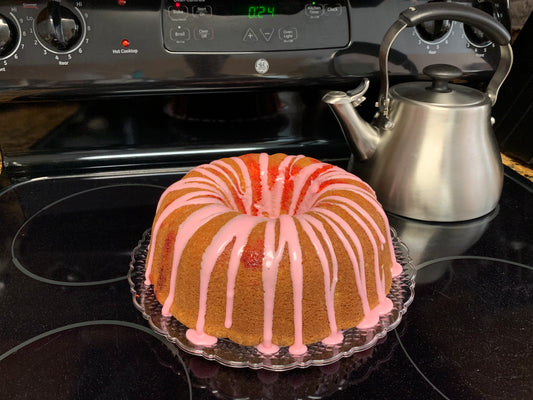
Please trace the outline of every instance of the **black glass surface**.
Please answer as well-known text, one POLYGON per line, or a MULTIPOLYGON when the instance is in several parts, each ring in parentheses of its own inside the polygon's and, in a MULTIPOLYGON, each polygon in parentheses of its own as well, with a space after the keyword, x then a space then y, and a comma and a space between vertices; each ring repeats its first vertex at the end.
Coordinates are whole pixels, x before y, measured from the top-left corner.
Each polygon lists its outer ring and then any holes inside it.
POLYGON ((145 328, 119 321, 95 321, 67 326, 35 338, 7 356, 2 361, 2 369, 11 372, 0 377, 0 387, 9 389, 9 398, 37 398, 36 394, 43 394, 42 398, 100 399, 141 398, 166 398, 171 395, 175 398, 189 398, 190 388, 185 365, 168 350, 167 345, 145 328))
POLYGON ((193 398, 197 399, 264 398, 268 399, 305 398, 353 399, 358 397, 388 399, 529 399, 533 386, 533 264, 533 240, 532 185, 507 170, 504 189, 498 208, 487 216, 474 221, 452 224, 430 224, 391 216, 391 223, 407 246, 418 269, 414 300, 399 326, 374 348, 328 366, 278 373, 264 370, 234 369, 184 353, 152 332, 148 324, 134 307, 126 276, 132 250, 151 223, 158 197, 165 187, 181 177, 181 173, 143 173, 36 179, 14 184, 0 191, 0 316, 0 389, 12 398, 101 399, 193 398))
POLYGON ((150 221, 153 210, 152 204, 156 203, 161 193, 161 187, 153 185, 140 185, 114 185, 90 189, 68 196, 50 204, 26 220, 15 236, 12 247, 12 257, 17 266, 26 273, 39 279, 58 284, 81 284, 100 283, 122 277, 124 256, 129 255, 132 240, 150 221))

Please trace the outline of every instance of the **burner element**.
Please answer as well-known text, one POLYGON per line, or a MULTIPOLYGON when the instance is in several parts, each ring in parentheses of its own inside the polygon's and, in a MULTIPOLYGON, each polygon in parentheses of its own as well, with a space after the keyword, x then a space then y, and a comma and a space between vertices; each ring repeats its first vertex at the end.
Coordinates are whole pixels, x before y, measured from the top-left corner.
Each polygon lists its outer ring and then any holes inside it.
POLYGON ((88 190, 65 197, 45 207, 28 219, 18 231, 13 242, 12 249, 13 260, 20 270, 33 278, 50 283, 71 286, 84 286, 111 282, 125 278, 131 246, 137 241, 139 233, 149 226, 153 217, 153 211, 162 190, 158 187, 147 185, 117 185, 88 190))
POLYGON ((529 266, 494 258, 475 256, 458 256, 426 263, 423 269, 439 267, 446 270, 442 277, 425 285, 417 286, 418 301, 413 303, 415 318, 409 318, 410 312, 405 316, 409 334, 402 338, 403 346, 407 356, 425 379, 438 391, 449 398, 467 398, 500 399, 506 392, 511 398, 525 399, 530 397, 533 374, 531 367, 533 348, 530 344, 533 331, 533 269, 529 266))
POLYGON ((183 362, 146 328, 132 323, 105 320, 74 324, 51 331, 29 340, 16 348, 0 356, 0 387, 9 388, 9 398, 19 399, 44 393, 54 393, 54 398, 59 399, 79 398, 81 392, 86 399, 150 398, 188 398, 191 389, 183 362), (164 365, 162 360, 172 364, 174 371, 164 365), (182 375, 182 379, 177 378, 176 374, 182 375))

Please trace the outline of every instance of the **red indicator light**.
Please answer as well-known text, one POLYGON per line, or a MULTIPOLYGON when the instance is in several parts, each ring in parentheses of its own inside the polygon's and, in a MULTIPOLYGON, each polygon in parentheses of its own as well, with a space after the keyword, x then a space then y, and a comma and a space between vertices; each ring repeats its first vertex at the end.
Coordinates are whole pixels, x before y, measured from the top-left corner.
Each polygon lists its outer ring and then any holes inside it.
POLYGON ((175 7, 178 8, 180 7, 180 3, 179 2, 175 2, 175 7))
POLYGON ((117 2, 119 6, 123 6, 126 5, 126 0, 117 0, 117 2))
POLYGON ((129 47, 130 43, 130 41, 126 39, 123 39, 121 43, 122 43, 122 46, 126 48, 129 47))

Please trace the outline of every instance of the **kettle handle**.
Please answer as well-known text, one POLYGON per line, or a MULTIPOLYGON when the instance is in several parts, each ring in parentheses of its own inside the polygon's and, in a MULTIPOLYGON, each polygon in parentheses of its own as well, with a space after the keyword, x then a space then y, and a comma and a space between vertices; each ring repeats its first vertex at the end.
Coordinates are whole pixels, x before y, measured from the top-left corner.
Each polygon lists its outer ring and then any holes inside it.
POLYGON ((378 106, 380 113, 386 118, 388 114, 389 102, 388 55, 392 44, 401 31, 407 27, 413 27, 421 23, 434 20, 444 19, 453 20, 469 24, 481 30, 492 41, 500 46, 500 60, 496 70, 487 88, 487 94, 494 106, 500 88, 510 71, 513 60, 512 48, 510 44, 510 34, 502 24, 485 12, 472 7, 456 3, 433 2, 410 8, 403 11, 396 22, 389 28, 384 37, 379 50, 379 63, 381 74, 381 87, 378 106))

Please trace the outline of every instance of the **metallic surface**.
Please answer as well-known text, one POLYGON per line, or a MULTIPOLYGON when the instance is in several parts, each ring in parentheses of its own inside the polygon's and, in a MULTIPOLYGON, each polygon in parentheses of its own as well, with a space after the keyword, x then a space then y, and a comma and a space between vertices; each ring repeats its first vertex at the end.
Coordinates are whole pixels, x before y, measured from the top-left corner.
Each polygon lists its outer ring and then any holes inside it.
POLYGON ((354 109, 365 100, 364 94, 367 90, 369 86, 369 80, 365 78, 359 87, 347 93, 340 91, 331 91, 325 94, 322 100, 330 106, 339 123, 352 152, 358 155, 360 160, 366 160, 372 156, 375 152, 379 142, 380 141, 377 128, 368 125, 354 109), (371 130, 372 134, 362 135, 357 133, 366 130, 371 130))
POLYGON ((389 83, 388 60, 391 46, 401 32, 407 27, 412 27, 422 22, 447 18, 451 20, 459 21, 471 24, 478 28, 500 46, 500 61, 489 85, 489 95, 494 106, 498 91, 510 71, 512 64, 512 49, 510 43, 511 36, 504 26, 486 13, 475 8, 455 3, 443 3, 433 2, 418 6, 412 7, 401 13, 399 18, 389 29, 386 33, 380 47, 380 62, 381 88, 379 100, 381 114, 387 118, 389 101, 389 83))
MULTIPOLYGON (((450 108, 430 106, 410 101, 396 102, 391 109, 391 119, 395 124, 393 131, 384 130, 380 142, 374 155, 364 166, 364 175, 376 192, 385 209, 396 214, 427 221, 462 221, 476 218, 486 214, 496 207, 501 191, 503 175, 503 169, 497 144, 490 125, 490 106, 488 102, 483 106, 452 110, 450 108), (460 123, 450 123, 459 119, 460 123)), ((354 165, 356 172, 358 167, 354 165)))
POLYGON ((424 94, 424 88, 431 85, 407 83, 392 87, 390 120, 394 128, 380 130, 364 121, 353 107, 350 96, 342 92, 330 92, 324 99, 334 112, 354 153, 359 155, 359 162, 353 162, 351 168, 371 184, 386 210, 399 215, 427 221, 460 221, 472 219, 485 215, 495 208, 501 192, 503 172, 499 149, 492 131, 490 116, 490 100, 480 92, 474 91, 452 84, 452 93, 434 93, 432 97, 434 102, 439 98, 447 99, 445 104, 436 104, 404 97, 410 91, 424 94), (450 102, 455 97, 462 99, 460 103, 450 102), (472 103, 464 105, 469 98, 472 103))
MULTIPOLYGON (((491 108, 497 93, 492 93, 492 97, 475 89, 454 85, 446 86, 446 90, 437 91, 434 87, 418 82, 400 84, 388 89, 388 57, 391 44, 407 25, 402 15, 389 29, 380 48, 380 61, 382 81, 379 103, 379 112, 373 124, 366 123, 358 114, 351 103, 360 104, 347 94, 336 92, 324 97, 338 119, 353 152, 361 154, 361 160, 368 160, 359 171, 354 163, 353 168, 367 180, 376 191, 378 198, 388 212, 420 220, 446 222, 470 220, 483 216, 495 208, 500 197, 503 180, 503 169, 497 143, 493 134, 491 120, 491 108)), ((446 10, 460 20, 470 21, 470 13, 474 13, 480 27, 483 20, 490 20, 487 28, 496 38, 504 28, 493 29, 495 22, 489 17, 471 8, 449 3, 432 3, 420 8, 422 16, 418 19, 416 7, 409 9, 413 20, 427 20, 444 17, 446 10)), ((503 53, 497 71, 488 86, 497 91, 509 71, 512 53, 508 44, 509 53, 503 53)), ((497 37, 501 42, 506 38, 497 37)))

